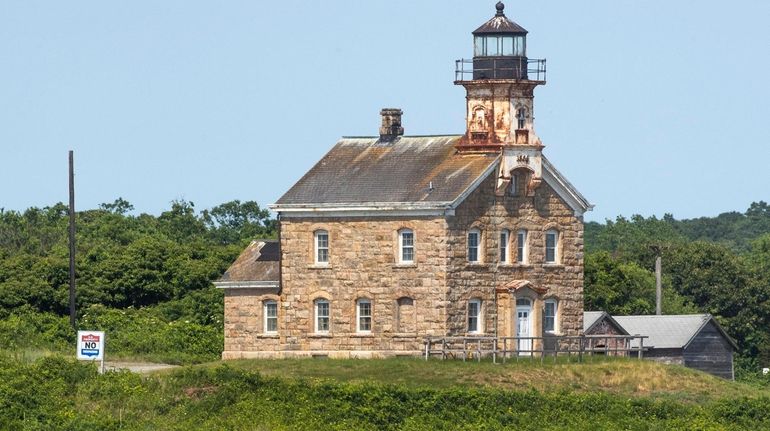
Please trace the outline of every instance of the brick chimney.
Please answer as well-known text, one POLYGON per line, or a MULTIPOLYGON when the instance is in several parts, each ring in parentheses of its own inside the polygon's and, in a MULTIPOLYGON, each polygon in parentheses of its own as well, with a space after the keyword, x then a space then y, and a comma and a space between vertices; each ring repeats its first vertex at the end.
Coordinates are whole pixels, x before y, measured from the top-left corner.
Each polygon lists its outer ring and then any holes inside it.
POLYGON ((404 134, 404 130, 402 126, 401 118, 403 113, 401 109, 393 108, 383 108, 381 112, 380 141, 391 141, 404 134))

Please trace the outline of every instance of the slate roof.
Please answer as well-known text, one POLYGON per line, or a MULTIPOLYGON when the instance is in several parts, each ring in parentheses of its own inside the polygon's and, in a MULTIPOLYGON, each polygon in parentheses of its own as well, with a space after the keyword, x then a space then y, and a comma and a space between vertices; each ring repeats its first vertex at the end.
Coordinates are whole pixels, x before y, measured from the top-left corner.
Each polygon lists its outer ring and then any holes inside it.
POLYGON ((710 314, 694 314, 692 315, 655 315, 633 316, 612 316, 630 335, 645 335, 650 337, 644 340, 644 346, 648 345, 657 349, 666 348, 685 348, 703 327, 711 321, 715 324, 717 328, 733 347, 737 349, 737 346, 710 314))
POLYGON ((423 137, 400 137, 389 143, 381 142, 377 137, 343 138, 287 192, 276 202, 274 210, 285 206, 362 205, 369 203, 411 203, 429 206, 450 205, 474 184, 483 174, 491 171, 498 161, 500 154, 457 154, 455 147, 461 136, 427 136, 423 137))
POLYGON ((255 284, 252 282, 261 282, 265 286, 272 284, 277 284, 279 280, 280 265, 279 258, 279 245, 277 241, 273 240, 257 240, 251 242, 247 248, 241 253, 235 261, 215 284, 219 287, 247 287, 255 284))

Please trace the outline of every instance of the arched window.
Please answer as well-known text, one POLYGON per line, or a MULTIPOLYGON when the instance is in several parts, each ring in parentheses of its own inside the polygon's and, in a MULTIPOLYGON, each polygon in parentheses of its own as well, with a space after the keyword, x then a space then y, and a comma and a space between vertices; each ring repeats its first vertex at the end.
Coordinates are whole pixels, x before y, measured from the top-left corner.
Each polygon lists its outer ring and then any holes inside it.
POLYGON ((517 263, 522 264, 528 264, 528 239, 527 230, 521 228, 517 233, 517 263))
POLYGON ((480 263, 480 253, 479 253, 481 238, 481 232, 477 229, 472 229, 468 232, 467 241, 467 260, 472 263, 480 263))
POLYGON ((545 332, 552 333, 556 332, 557 328, 557 324, 558 302, 556 299, 547 299, 544 304, 543 323, 543 329, 545 332))
POLYGON ((397 301, 396 332, 407 333, 416 332, 416 312, 413 298, 407 297, 400 297, 397 301))
POLYGON ((263 302, 263 332, 266 334, 276 334, 278 329, 278 306, 277 301, 273 300, 268 300, 263 302))
POLYGON ((399 263, 410 264, 414 262, 414 232, 410 229, 403 229, 399 231, 399 263))
POLYGON ((545 263, 551 264, 555 264, 559 262, 559 254, 558 250, 559 236, 559 232, 553 229, 551 229, 545 232, 545 263))
POLYGON ((482 309, 482 300, 478 298, 473 298, 468 301, 467 312, 467 333, 481 333, 482 309))
POLYGON ((501 263, 509 263, 509 251, 510 231, 506 229, 503 229, 500 234, 500 245, 499 243, 500 256, 499 258, 501 263))
POLYGON ((314 325, 314 329, 316 333, 328 333, 330 330, 330 302, 326 299, 317 299, 314 304, 315 314, 314 325))
POLYGON ((314 245, 315 263, 318 265, 328 265, 329 261, 329 236, 328 231, 324 230, 318 230, 314 232, 314 245))
POLYGON ((370 299, 363 298, 356 301, 356 321, 357 323, 356 328, 357 332, 365 332, 363 333, 371 332, 372 328, 372 303, 370 299))
POLYGON ((527 113, 525 108, 522 107, 517 110, 517 116, 516 114, 518 130, 519 129, 524 129, 526 125, 527 113))

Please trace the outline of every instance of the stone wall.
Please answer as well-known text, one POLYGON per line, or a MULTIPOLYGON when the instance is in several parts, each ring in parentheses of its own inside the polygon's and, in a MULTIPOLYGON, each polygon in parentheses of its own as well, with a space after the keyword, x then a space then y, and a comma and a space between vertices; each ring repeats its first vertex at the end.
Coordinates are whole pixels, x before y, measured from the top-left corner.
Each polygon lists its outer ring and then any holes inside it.
POLYGON ((532 300, 533 336, 542 336, 542 312, 544 301, 550 298, 558 299, 556 334, 577 336, 582 330, 583 304, 583 224, 568 205, 544 182, 537 188, 534 197, 495 196, 496 177, 492 175, 458 207, 455 217, 449 218, 448 253, 450 257, 448 279, 449 292, 448 329, 452 335, 466 335, 467 303, 470 298, 481 298, 483 303, 484 332, 489 335, 515 336, 515 304, 517 298, 524 297, 532 300), (472 227, 481 231, 481 263, 469 264, 467 258, 467 233, 472 227), (560 258, 557 264, 545 264, 545 231, 553 229, 559 232, 558 254, 560 258), (516 253, 516 231, 526 228, 528 237, 528 263, 522 265, 513 263, 516 253), (511 234, 508 246, 510 259, 508 263, 500 264, 500 232, 506 228, 511 234), (511 293, 502 289, 516 280, 530 281, 529 286, 511 293))
POLYGON ((425 336, 466 335, 468 299, 482 299, 482 332, 487 335, 515 336, 516 299, 526 297, 532 300, 533 337, 543 335, 541 324, 544 301, 550 298, 558 299, 556 334, 578 335, 582 329, 583 301, 583 223, 546 183, 541 183, 533 197, 495 196, 496 175, 492 174, 456 209, 456 216, 412 218, 285 218, 281 221, 282 287, 280 297, 251 289, 227 291, 225 299, 225 358, 327 355, 333 357, 367 357, 420 353, 425 336), (415 261, 407 266, 398 263, 398 231, 405 228, 414 231, 415 261), (278 335, 265 335, 263 329, 262 303, 269 299, 279 299, 278 335), (330 331, 326 334, 315 333, 314 324, 314 301, 320 298, 330 301, 330 331), (372 301, 372 331, 367 333, 356 332, 356 301, 362 297, 372 301), (329 233, 329 261, 327 265, 314 264, 314 234, 319 229, 329 233), (467 232, 471 227, 481 230, 480 264, 469 264, 467 260, 467 232), (545 232, 549 228, 559 232, 559 263, 545 264, 545 232), (520 228, 528 231, 529 261, 523 265, 511 263, 516 255, 516 233, 520 228), (499 236, 502 229, 510 230, 509 263, 499 263, 499 236), (505 287, 518 280, 529 281, 526 287, 511 290, 505 287))
POLYGON ((244 357, 275 356, 269 351, 276 349, 301 355, 309 351, 332 356, 385 356, 401 352, 413 354, 421 351, 423 337, 444 334, 446 318, 446 221, 440 217, 383 219, 379 218, 340 218, 282 219, 281 224, 282 272, 283 279, 279 312, 279 337, 266 339, 260 336, 261 317, 251 318, 245 316, 253 313, 261 316, 260 304, 266 298, 252 292, 253 296, 228 294, 226 301, 226 314, 245 317, 226 320, 226 348, 241 351, 225 355, 244 357), (398 231, 405 228, 414 231, 414 264, 398 264, 398 231), (328 334, 316 333, 314 325, 314 301, 320 298, 330 301, 330 329, 328 334), (362 333, 356 331, 356 301, 363 297, 372 302, 372 332, 362 333), (314 261, 314 234, 319 229, 329 233, 329 261, 327 265, 317 265, 314 261))

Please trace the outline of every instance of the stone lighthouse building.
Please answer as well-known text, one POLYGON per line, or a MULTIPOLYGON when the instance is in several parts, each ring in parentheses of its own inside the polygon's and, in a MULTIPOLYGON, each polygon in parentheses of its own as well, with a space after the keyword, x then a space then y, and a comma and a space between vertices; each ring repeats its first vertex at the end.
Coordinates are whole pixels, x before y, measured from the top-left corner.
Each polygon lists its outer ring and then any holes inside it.
MULTIPOLYGON (((545 83, 545 61, 527 57, 527 31, 506 17, 503 3, 497 3, 495 16, 473 32, 474 59, 457 61, 456 83, 467 90, 466 134, 412 137, 405 134, 400 109, 382 109, 379 135, 365 138, 341 138, 332 149, 271 207, 279 215, 279 240, 253 242, 215 285, 225 290, 225 358, 306 356, 369 357, 420 353, 426 336, 520 336, 579 335, 583 325, 583 215, 592 206, 546 158, 534 128, 534 88, 545 83)), ((533 348, 525 340, 519 349, 533 348)))

